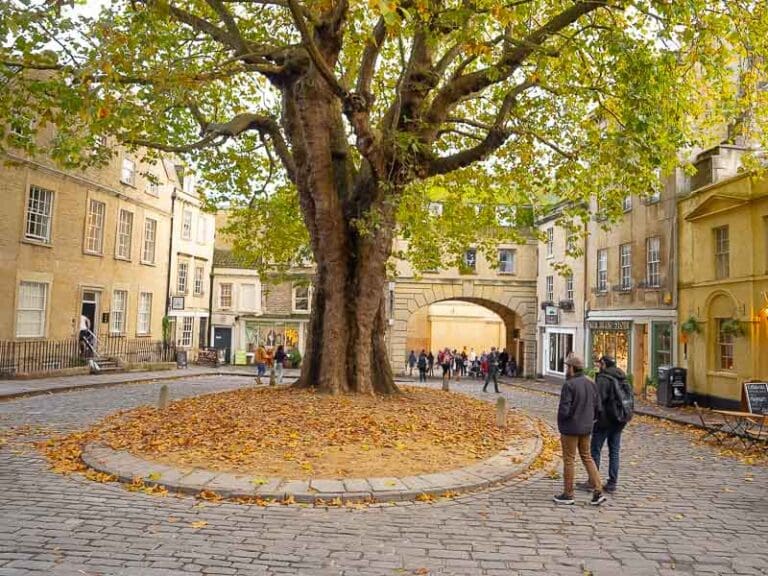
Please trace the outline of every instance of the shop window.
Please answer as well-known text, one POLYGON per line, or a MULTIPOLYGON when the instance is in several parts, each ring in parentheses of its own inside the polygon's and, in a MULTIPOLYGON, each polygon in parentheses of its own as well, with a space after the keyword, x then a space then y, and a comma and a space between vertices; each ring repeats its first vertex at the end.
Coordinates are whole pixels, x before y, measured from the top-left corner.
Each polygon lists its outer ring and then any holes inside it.
POLYGON ((51 239, 51 224, 52 214, 53 192, 36 186, 31 186, 29 192, 26 214, 25 238, 39 242, 50 243, 51 239))
POLYGON ((734 366, 734 337, 733 333, 724 330, 724 324, 731 319, 717 319, 718 334, 717 337, 718 359, 718 367, 722 370, 732 370, 734 366))
POLYGON ((714 229, 715 255, 715 274, 717 279, 725 279, 730 276, 729 257, 730 246, 729 235, 729 230, 728 226, 723 226, 714 229))
POLYGON ((550 332, 548 335, 548 371, 560 374, 565 374, 565 366, 564 361, 573 351, 573 334, 557 333, 550 332))
POLYGON ((657 374, 658 367, 665 365, 672 365, 672 328, 670 323, 654 323, 652 328, 653 340, 653 362, 652 366, 653 374, 657 374))
POLYGON ((592 346, 593 356, 599 357, 605 355, 615 357, 618 367, 628 373, 629 349, 629 332, 622 330, 594 330, 592 333, 592 346))

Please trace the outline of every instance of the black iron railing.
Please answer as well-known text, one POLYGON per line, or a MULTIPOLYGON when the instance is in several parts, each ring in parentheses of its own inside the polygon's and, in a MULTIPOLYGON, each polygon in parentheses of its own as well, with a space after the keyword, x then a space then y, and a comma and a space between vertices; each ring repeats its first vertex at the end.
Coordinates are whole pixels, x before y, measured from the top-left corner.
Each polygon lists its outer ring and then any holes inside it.
MULTIPOLYGON (((0 341, 0 376, 12 376, 18 374, 31 374, 48 372, 87 365, 88 361, 93 355, 76 337, 64 340, 0 341)), ((175 345, 147 339, 132 339, 110 336, 99 336, 98 341, 98 348, 99 359, 111 359, 126 364, 135 364, 173 361, 175 357, 175 345)))

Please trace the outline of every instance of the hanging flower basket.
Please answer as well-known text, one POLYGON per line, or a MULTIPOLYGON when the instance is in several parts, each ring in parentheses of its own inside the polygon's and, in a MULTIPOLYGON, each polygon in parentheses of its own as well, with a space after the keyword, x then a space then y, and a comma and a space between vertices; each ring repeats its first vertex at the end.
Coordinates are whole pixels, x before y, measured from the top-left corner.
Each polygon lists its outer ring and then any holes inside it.
POLYGON ((702 329, 701 324, 694 316, 690 316, 687 320, 680 325, 680 330, 686 337, 695 334, 701 333, 702 329))
POLYGON ((721 322, 720 329, 724 334, 729 335, 736 337, 741 337, 745 336, 747 332, 745 324, 741 320, 735 319, 731 319, 721 322))

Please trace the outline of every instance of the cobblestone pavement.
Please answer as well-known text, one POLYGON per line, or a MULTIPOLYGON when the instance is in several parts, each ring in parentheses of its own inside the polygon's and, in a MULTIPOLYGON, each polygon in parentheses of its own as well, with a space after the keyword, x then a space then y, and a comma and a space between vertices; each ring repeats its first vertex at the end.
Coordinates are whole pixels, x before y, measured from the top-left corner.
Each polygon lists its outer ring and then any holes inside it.
MULTIPOLYGON (((154 576, 185 574, 272 574, 391 576, 414 574, 451 575, 655 575, 768 574, 768 470, 718 458, 709 448, 696 445, 671 429, 642 421, 632 423, 625 434, 620 490, 601 509, 587 506, 588 494, 580 493, 576 506, 556 508, 550 498, 561 488, 560 482, 542 476, 453 500, 353 509, 197 503, 192 497, 160 497, 128 492, 116 484, 97 484, 78 477, 64 477, 50 472, 38 453, 12 439, 0 452, 0 576, 20 574, 154 576)), ((76 430, 115 410, 155 401, 160 384, 126 385, 0 402, 0 430, 23 425, 27 434, 47 435, 52 430, 76 430)), ((247 385, 245 378, 218 376, 168 382, 174 398, 247 385)), ((513 406, 552 419, 556 398, 506 386, 504 391, 513 406)), ((494 400, 494 394, 479 394, 475 382, 454 386, 494 400)))

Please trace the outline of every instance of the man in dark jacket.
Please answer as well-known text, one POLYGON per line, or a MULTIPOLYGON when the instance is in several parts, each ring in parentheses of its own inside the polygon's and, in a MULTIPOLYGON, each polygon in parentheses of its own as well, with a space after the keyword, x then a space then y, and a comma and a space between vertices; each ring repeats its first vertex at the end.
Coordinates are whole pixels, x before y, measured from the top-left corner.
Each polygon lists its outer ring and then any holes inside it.
MULTIPOLYGON (((614 385, 613 379, 620 381, 627 379, 624 371, 617 367, 614 358, 604 355, 599 362, 599 372, 596 376, 595 380, 598 390, 601 405, 600 416, 593 429, 591 441, 591 455, 599 470, 602 449, 607 439, 609 452, 609 479, 604 488, 606 492, 612 493, 616 490, 619 468, 621 435, 626 423, 617 421, 609 408, 608 403, 613 401, 614 385)), ((592 489, 591 484, 584 487, 592 489)))
POLYGON ((602 484, 599 473, 590 453, 590 436, 595 421, 599 415, 599 401, 597 388, 594 382, 583 374, 584 365, 582 359, 572 355, 564 361, 567 367, 566 376, 561 392, 557 418, 562 447, 564 471, 564 493, 554 497, 554 503, 570 505, 574 504, 575 457, 578 452, 594 489, 591 505, 598 506, 606 500, 602 492, 602 484))

